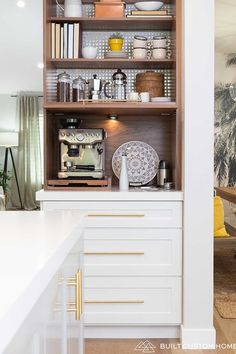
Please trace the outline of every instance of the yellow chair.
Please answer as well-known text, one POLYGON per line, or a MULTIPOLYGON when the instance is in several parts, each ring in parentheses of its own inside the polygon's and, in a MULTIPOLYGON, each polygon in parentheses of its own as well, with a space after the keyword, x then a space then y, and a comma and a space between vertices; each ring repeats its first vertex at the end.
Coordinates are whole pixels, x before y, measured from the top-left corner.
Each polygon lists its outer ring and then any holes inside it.
POLYGON ((214 199, 214 237, 228 237, 229 235, 226 230, 225 228, 224 219, 224 208, 223 203, 220 197, 219 196, 215 196, 214 199))

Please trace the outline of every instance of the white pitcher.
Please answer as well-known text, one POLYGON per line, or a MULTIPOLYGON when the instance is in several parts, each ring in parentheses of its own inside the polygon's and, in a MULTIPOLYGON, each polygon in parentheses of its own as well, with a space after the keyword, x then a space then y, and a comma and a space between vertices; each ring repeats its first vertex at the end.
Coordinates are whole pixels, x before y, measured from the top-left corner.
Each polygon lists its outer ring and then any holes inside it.
POLYGON ((57 5, 64 11, 64 17, 82 17, 82 4, 81 0, 65 0, 64 3, 64 9, 58 2, 58 0, 56 0, 57 5))

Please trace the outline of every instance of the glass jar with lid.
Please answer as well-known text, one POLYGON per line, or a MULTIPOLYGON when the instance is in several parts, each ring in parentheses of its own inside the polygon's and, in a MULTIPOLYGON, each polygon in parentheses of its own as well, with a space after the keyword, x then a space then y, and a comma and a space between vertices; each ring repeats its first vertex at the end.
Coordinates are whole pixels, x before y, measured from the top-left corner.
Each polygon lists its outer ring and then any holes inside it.
POLYGON ((75 79, 74 78, 72 86, 73 96, 73 102, 79 102, 81 100, 85 99, 86 89, 86 85, 87 83, 85 79, 84 80, 81 76, 77 76, 79 77, 75 79))
POLYGON ((65 72, 59 74, 57 80, 57 101, 60 102, 70 102, 71 100, 70 94, 71 92, 71 79, 70 75, 65 72))

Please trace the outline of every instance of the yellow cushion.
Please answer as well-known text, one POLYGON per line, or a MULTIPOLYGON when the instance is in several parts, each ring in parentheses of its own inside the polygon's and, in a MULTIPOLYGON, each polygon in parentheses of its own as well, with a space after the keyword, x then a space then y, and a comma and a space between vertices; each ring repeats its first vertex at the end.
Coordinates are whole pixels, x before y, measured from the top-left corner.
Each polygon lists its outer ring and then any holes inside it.
POLYGON ((222 201, 220 197, 219 196, 215 196, 217 197, 214 197, 214 237, 228 237, 229 235, 226 230, 225 228, 224 221, 224 209, 222 201))

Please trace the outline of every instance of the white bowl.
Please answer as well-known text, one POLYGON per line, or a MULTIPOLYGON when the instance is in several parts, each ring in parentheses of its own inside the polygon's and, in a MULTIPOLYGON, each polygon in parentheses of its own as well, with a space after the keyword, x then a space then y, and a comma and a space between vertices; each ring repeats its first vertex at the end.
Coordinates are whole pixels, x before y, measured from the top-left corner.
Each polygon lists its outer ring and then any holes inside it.
POLYGON ((98 51, 97 47, 88 46, 83 48, 82 49, 82 54, 83 58, 92 59, 96 58, 97 54, 97 49, 98 51))
POLYGON ((143 2, 138 2, 134 3, 135 8, 142 11, 155 11, 161 9, 161 8, 164 4, 163 2, 159 1, 141 1, 143 2))

